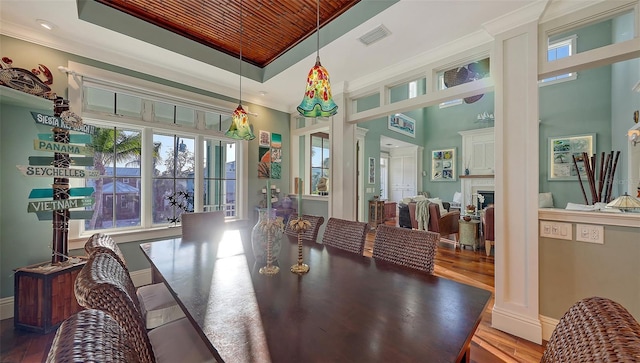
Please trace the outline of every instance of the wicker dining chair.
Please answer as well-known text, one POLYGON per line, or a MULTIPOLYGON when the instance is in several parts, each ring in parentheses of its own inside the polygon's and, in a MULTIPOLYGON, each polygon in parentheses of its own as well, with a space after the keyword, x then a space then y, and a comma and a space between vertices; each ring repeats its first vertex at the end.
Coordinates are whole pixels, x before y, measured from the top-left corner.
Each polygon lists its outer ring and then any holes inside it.
MULTIPOLYGON (((145 319, 145 324, 147 329, 151 329, 167 323, 185 317, 183 312, 164 283, 158 283, 140 286, 136 291, 135 296, 137 296, 142 313, 145 319)), ((124 269, 128 271, 125 259, 120 249, 111 236, 101 233, 94 233, 83 246, 88 256, 97 251, 110 254, 121 264, 124 269)))
MULTIPOLYGON (((317 243, 317 238, 319 230, 321 226, 324 222, 324 216, 307 215, 303 214, 303 219, 309 221, 311 225, 302 235, 302 241, 308 243, 317 243)), ((285 226, 285 234, 288 238, 293 243, 297 242, 297 233, 292 230, 289 223, 290 221, 298 218, 296 214, 291 214, 285 226)))
POLYGON ((580 362, 640 362, 640 324, 634 318, 622 305, 609 299, 600 297, 589 297, 581 300, 574 304, 562 317, 555 328, 545 348, 541 361, 543 363, 580 362))
POLYGON ((385 260, 398 264, 424 271, 430 274, 434 273, 435 256, 440 235, 436 232, 409 229, 384 225, 379 225, 376 232, 373 249, 373 258, 385 260))
POLYGON ((364 222, 345 220, 332 217, 328 220, 322 239, 322 243, 329 246, 333 246, 351 252, 362 255, 364 251, 364 246, 366 238, 368 225, 364 222))
POLYGON ((46 359, 46 363, 93 362, 110 362, 135 363, 140 362, 138 356, 131 343, 129 338, 114 319, 108 314, 103 311, 94 309, 88 309, 79 312, 69 317, 61 324, 56 333, 46 359))
POLYGON ((147 332, 141 312, 135 296, 135 288, 128 273, 116 259, 111 254, 98 251, 90 255, 89 259, 76 278, 75 287, 76 299, 81 306, 86 308, 103 310, 114 318, 129 338, 140 362, 215 362, 214 358, 196 330, 188 319, 179 319, 163 325, 147 332))

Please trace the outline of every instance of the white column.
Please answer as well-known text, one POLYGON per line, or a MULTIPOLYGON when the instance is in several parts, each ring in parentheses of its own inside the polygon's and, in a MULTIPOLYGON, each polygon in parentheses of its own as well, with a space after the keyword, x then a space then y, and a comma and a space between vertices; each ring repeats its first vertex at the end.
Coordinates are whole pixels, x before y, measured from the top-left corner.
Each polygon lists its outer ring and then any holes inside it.
POLYGON ((522 26, 496 35, 494 53, 491 59, 491 74, 495 81, 495 117, 496 157, 495 180, 496 197, 495 222, 495 303, 492 314, 493 327, 534 342, 541 343, 542 331, 539 316, 539 301, 537 203, 539 184, 539 150, 537 60, 537 20, 522 26))
POLYGON ((331 152, 331 171, 329 201, 329 217, 333 217, 351 220, 357 220, 356 209, 356 193, 357 187, 356 162, 356 125, 346 123, 346 108, 344 104, 344 93, 334 94, 334 100, 339 107, 338 113, 331 118, 330 136, 331 152))

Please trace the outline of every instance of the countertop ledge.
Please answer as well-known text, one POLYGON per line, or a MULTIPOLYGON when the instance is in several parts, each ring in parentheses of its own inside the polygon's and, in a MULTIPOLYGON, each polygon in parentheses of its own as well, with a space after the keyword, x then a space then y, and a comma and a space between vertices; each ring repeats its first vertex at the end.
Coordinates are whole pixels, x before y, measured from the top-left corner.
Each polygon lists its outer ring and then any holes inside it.
POLYGON ((640 228, 640 213, 595 212, 587 211, 578 211, 554 208, 540 208, 538 215, 539 220, 546 220, 566 222, 618 226, 640 228))

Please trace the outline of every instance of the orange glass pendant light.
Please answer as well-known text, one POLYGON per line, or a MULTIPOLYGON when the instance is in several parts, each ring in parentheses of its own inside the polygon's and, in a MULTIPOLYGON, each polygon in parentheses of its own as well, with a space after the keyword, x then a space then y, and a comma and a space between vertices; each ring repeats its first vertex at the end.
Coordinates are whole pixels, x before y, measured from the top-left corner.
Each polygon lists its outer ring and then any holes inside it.
POLYGON ((302 101, 297 109, 302 116, 309 117, 328 117, 337 114, 338 107, 332 99, 331 89, 328 71, 321 64, 319 54, 320 45, 319 44, 319 0, 317 0, 317 53, 316 62, 309 72, 307 79, 305 93, 302 101))
POLYGON ((242 21, 242 1, 240 1, 240 50, 239 54, 240 68, 239 73, 240 77, 239 98, 239 105, 232 114, 232 121, 230 126, 225 135, 230 138, 244 140, 252 140, 256 138, 248 121, 248 115, 242 106, 242 64, 242 36, 243 32, 242 21))

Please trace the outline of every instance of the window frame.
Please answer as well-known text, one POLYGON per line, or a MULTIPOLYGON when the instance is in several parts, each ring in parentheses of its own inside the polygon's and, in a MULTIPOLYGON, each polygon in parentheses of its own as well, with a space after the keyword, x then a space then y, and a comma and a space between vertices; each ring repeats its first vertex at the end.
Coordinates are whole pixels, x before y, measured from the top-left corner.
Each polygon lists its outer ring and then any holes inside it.
MULTIPOLYGON (((548 43, 547 50, 544 54, 547 54, 546 60, 547 62, 552 62, 558 59, 562 59, 568 57, 570 57, 575 54, 577 42, 577 36, 578 35, 574 34, 569 36, 557 39, 548 43), (548 55, 549 51, 558 49, 565 46, 569 46, 569 53, 566 57, 557 58, 557 56, 555 60, 551 61, 548 59, 548 55)), ((571 72, 569 73, 563 74, 556 76, 546 78, 538 81, 538 85, 541 87, 565 82, 570 81, 577 79, 577 72, 571 72)))
MULTIPOLYGON (((309 135, 309 148, 310 152, 313 148, 314 137, 321 139, 323 145, 320 149, 325 150, 324 143, 325 145, 325 139, 329 147, 325 148, 328 150, 328 155, 327 157, 329 162, 327 167, 324 166, 324 162, 322 161, 322 165, 319 167, 313 165, 313 154, 311 151, 309 154, 309 158, 307 159, 309 163, 309 174, 308 172, 309 180, 308 187, 311 195, 321 195, 323 194, 316 193, 313 189, 313 169, 321 169, 321 175, 325 176, 325 170, 328 179, 330 177, 331 163, 331 149, 330 138, 329 133, 325 132, 314 132, 309 135)), ((324 150, 321 156, 321 160, 324 160, 324 150)))

